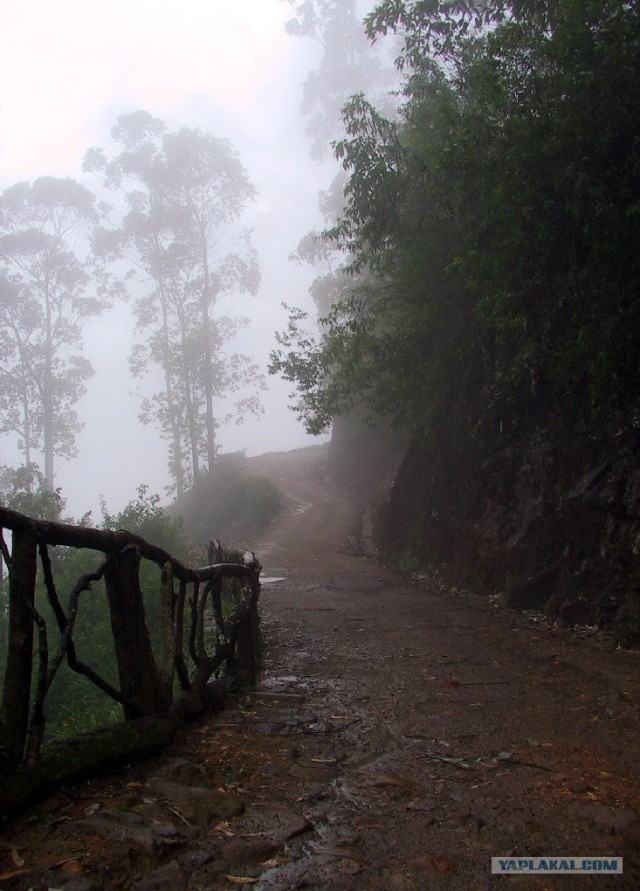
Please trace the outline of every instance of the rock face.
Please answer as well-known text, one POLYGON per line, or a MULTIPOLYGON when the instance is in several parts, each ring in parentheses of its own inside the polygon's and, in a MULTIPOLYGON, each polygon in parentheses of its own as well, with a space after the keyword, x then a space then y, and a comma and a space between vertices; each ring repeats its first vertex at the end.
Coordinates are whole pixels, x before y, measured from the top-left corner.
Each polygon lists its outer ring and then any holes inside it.
POLYGON ((545 570, 521 582, 515 584, 508 590, 506 599, 509 606, 522 609, 539 609, 546 606, 556 589, 561 573, 561 567, 557 566, 545 570))
POLYGON ((640 432, 634 429, 621 430, 607 439, 581 441, 566 419, 547 419, 524 427, 499 423, 491 434, 461 423, 446 436, 429 443, 413 443, 405 453, 389 498, 376 515, 376 542, 383 557, 398 562, 403 569, 434 568, 449 582, 487 591, 502 592, 507 603, 514 608, 544 610, 568 625, 589 624, 611 631, 621 646, 640 646, 640 432))

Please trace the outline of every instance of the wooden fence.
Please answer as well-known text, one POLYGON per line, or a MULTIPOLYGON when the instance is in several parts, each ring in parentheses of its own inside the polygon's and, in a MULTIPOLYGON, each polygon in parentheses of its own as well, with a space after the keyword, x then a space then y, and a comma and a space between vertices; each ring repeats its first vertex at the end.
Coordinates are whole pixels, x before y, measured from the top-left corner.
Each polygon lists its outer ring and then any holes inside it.
POLYGON ((8 811, 43 785, 55 783, 101 762, 126 758, 169 741, 179 723, 220 700, 230 684, 253 686, 256 680, 259 644, 258 604, 260 564, 252 553, 225 552, 217 542, 209 543, 209 565, 196 569, 187 567, 165 551, 126 531, 109 531, 33 519, 0 506, 0 548, 8 570, 8 606, 5 670, 0 711, 0 810, 8 811), (122 707, 123 722, 99 734, 88 735, 71 746, 46 744, 46 719, 47 695, 64 659, 71 670, 82 675, 122 707), (97 667, 78 657, 74 640, 82 597, 96 596, 90 587, 98 582, 106 598, 118 681, 104 679, 97 667), (77 579, 62 606, 51 548, 89 549, 102 553, 98 567, 77 579), (139 571, 143 560, 158 567, 154 595, 160 625, 153 643, 147 621, 139 571), (11 548, 7 546, 4 530, 11 531, 11 548), (10 777, 11 791, 3 781, 3 777, 10 777))

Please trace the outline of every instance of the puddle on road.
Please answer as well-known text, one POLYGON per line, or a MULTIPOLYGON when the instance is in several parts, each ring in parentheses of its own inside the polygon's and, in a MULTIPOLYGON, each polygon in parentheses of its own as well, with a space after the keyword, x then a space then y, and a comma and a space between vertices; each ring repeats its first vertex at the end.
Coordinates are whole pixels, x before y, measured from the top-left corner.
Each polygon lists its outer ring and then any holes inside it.
POLYGON ((280 675, 262 678, 259 685, 258 689, 263 689, 271 691, 275 688, 283 688, 280 692, 287 692, 286 688, 293 687, 306 687, 304 681, 298 676, 290 674, 288 675, 280 675))

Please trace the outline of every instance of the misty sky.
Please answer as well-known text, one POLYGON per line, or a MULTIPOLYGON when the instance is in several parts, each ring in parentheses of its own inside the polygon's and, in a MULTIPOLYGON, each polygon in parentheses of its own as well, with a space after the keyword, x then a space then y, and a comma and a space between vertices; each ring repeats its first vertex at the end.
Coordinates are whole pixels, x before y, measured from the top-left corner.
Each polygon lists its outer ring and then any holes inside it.
MULTIPOLYGON (((253 319, 237 348, 252 353, 265 370, 274 330, 283 328, 287 319, 280 302, 308 306, 307 288, 314 273, 287 262, 300 237, 317 223, 317 192, 331 180, 331 161, 323 169, 310 161, 299 108, 301 82, 314 63, 316 49, 307 41, 290 38, 283 29, 291 8, 278 0, 117 0, 100 3, 83 0, 23 0, 0 7, 3 52, 0 58, 0 188, 43 175, 72 176, 95 190, 99 183, 81 173, 82 159, 87 147, 110 144, 110 130, 118 115, 144 108, 172 128, 197 127, 232 141, 260 195, 247 216, 260 257, 263 285, 257 299, 238 299, 233 311, 253 319)), ((58 463, 56 483, 67 500, 67 513, 79 516, 88 510, 97 511, 101 494, 113 513, 134 497, 139 482, 162 494, 167 481, 167 445, 152 427, 138 424, 137 382, 128 378, 127 356, 132 342, 130 310, 119 307, 85 328, 85 352, 97 371, 77 411, 86 428, 77 440, 79 457, 65 465, 58 463)), ((222 450, 246 449, 249 455, 312 443, 286 405, 289 385, 269 377, 264 418, 221 430, 222 450)), ((2 443, 0 463, 17 464, 21 459, 2 443)))

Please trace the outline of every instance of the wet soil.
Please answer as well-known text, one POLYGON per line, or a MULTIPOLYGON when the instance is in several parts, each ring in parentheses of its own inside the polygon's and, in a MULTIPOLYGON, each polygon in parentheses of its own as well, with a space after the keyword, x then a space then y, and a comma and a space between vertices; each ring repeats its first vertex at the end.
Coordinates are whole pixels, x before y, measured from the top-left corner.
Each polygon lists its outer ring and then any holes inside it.
POLYGON ((442 589, 422 576, 410 578, 380 564, 363 536, 360 506, 328 480, 323 447, 255 458, 255 471, 271 476, 285 492, 286 510, 256 549, 264 568, 261 608, 265 646, 263 675, 258 692, 238 694, 225 710, 186 728, 162 757, 65 790, 7 825, 0 840, 0 888, 130 889, 229 889, 245 885, 261 891, 292 889, 480 889, 512 885, 520 889, 640 887, 640 826, 639 653, 617 650, 607 638, 589 629, 568 632, 535 615, 510 612, 494 599, 442 589), (623 876, 491 876, 491 857, 624 857, 623 876))

